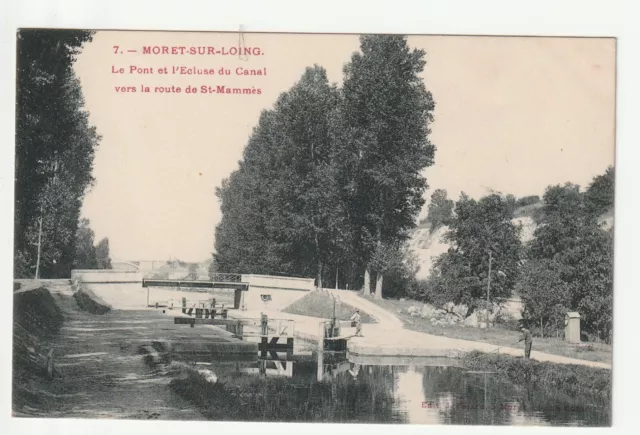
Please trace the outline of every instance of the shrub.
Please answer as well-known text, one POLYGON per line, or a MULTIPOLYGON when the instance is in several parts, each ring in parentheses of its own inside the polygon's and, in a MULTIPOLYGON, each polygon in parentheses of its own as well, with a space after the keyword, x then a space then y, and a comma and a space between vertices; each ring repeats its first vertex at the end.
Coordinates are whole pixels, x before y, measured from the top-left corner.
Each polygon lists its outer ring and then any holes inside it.
POLYGON ((472 351, 463 357, 463 365, 471 370, 499 371, 505 373, 514 383, 526 385, 533 388, 545 389, 553 388, 573 397, 578 397, 582 395, 587 395, 607 401, 611 399, 611 370, 578 365, 557 364, 524 359, 505 355, 487 354, 477 351, 472 351))

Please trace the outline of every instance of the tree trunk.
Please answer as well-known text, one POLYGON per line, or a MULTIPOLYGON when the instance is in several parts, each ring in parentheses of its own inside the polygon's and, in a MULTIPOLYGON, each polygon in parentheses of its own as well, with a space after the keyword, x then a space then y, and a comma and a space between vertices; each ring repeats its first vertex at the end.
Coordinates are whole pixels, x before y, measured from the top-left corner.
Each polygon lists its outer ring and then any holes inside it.
MULTIPOLYGON (((42 214, 39 218, 39 231, 38 235, 37 254, 36 269, 35 276, 35 280, 39 279, 40 264, 41 250, 42 228, 42 214)), ((41 208, 41 214, 42 210, 41 208)))
POLYGON ((316 253, 318 260, 317 281, 317 288, 321 291, 323 287, 322 282, 323 264, 321 259, 320 250, 320 246, 317 231, 314 236, 316 248, 316 253))
POLYGON ((369 296, 371 292, 370 291, 370 275, 368 266, 365 270, 364 281, 363 291, 365 296, 369 296))
POLYGON ((379 272, 378 273, 377 271, 376 278, 375 299, 382 299, 382 293, 383 277, 383 273, 379 272))
MULTIPOLYGON (((382 295, 383 273, 380 271, 376 271, 376 278, 375 299, 382 299, 382 295)), ((381 228, 378 224, 376 233, 377 239, 377 251, 379 256, 382 248, 382 241, 381 228)))

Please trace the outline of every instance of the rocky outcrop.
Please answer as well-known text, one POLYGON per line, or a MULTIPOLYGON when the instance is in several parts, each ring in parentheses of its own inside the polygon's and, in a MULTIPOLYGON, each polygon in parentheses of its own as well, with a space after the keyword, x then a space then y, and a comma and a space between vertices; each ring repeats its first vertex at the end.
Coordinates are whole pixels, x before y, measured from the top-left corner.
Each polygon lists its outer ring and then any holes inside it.
POLYGON ((428 319, 431 324, 435 326, 446 326, 459 324, 466 327, 476 327, 485 328, 495 323, 502 318, 509 315, 500 304, 493 304, 489 310, 485 309, 478 309, 469 314, 469 307, 463 304, 457 305, 450 301, 441 308, 437 308, 430 304, 416 305, 410 306, 405 313, 413 317, 419 317, 424 319, 428 319))

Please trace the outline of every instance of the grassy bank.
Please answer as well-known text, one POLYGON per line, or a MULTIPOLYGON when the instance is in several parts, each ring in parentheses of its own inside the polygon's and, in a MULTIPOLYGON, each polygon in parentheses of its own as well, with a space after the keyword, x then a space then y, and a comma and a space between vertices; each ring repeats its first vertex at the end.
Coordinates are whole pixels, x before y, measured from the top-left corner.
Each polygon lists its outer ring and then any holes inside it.
MULTIPOLYGON (((366 298, 370 301, 396 315, 403 322, 405 329, 452 338, 484 342, 502 346, 510 346, 517 347, 518 344, 513 345, 522 336, 518 331, 509 329, 501 324, 488 329, 465 327, 459 324, 447 326, 435 326, 431 324, 428 318, 413 317, 406 312, 410 306, 422 306, 423 302, 394 300, 366 298)), ((573 358, 608 363, 612 363, 612 346, 604 343, 589 343, 585 346, 578 346, 567 343, 561 339, 548 337, 534 337, 533 350, 573 358)))
POLYGON ((42 287, 13 295, 13 367, 12 374, 13 378, 12 387, 13 405, 14 409, 26 405, 33 406, 44 399, 25 387, 32 382, 49 382, 55 374, 55 369, 53 365, 53 348, 50 342, 60 329, 64 321, 64 317, 54 298, 46 288, 42 287))
MULTIPOLYGON (((282 311, 286 313, 328 319, 332 317, 334 301, 328 293, 313 291, 303 297, 287 307, 282 311)), ((355 311, 354 307, 337 301, 336 306, 336 316, 338 320, 349 320, 355 311)), ((376 323, 375 319, 365 313, 361 312, 361 318, 363 323, 376 323)))
POLYGON ((79 307, 79 308, 92 314, 105 314, 111 310, 111 306, 105 302, 96 295, 90 290, 83 287, 76 291, 73 295, 79 307))
POLYGON ((494 371, 504 373, 514 384, 526 386, 535 389, 554 389, 572 397, 588 396, 606 401, 611 401, 611 387, 612 375, 611 370, 575 365, 557 364, 532 360, 500 354, 486 354, 474 350, 462 358, 463 365, 469 370, 486 371, 494 371))

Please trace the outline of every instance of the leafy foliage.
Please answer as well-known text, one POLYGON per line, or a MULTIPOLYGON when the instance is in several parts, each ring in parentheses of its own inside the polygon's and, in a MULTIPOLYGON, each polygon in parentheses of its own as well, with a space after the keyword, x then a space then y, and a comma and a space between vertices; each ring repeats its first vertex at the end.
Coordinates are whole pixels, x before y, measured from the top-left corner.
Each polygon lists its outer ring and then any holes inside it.
POLYGON ((357 287, 365 265, 380 273, 395 268, 392 264, 424 202, 422 196, 427 186, 421 170, 433 163, 434 148, 427 139, 434 103, 419 74, 424 68, 424 52, 410 49, 402 36, 362 36, 361 52, 355 53, 344 69, 343 89, 329 84, 325 69, 319 66, 307 68, 299 82, 279 97, 273 109, 263 112, 248 142, 238 169, 217 190, 223 217, 216 230, 215 267, 221 272, 284 274, 296 276, 316 276, 318 285, 336 275, 342 280, 341 286, 357 287))
POLYGON ((99 269, 112 269, 109 247, 109 240, 105 237, 99 241, 95 248, 96 253, 97 265, 99 269))
POLYGON ((75 269, 94 269, 98 268, 98 262, 94 245, 94 238, 95 236, 93 231, 90 227, 90 221, 87 219, 82 219, 79 224, 76 237, 76 249, 74 265, 73 265, 75 269))
POLYGON ((54 278, 68 276, 74 260, 76 232, 82 199, 94 180, 91 176, 94 152, 100 140, 95 128, 89 125, 88 114, 83 108, 84 103, 80 86, 72 68, 73 62, 83 43, 91 40, 92 33, 88 31, 35 29, 20 31, 18 35, 16 127, 16 154, 14 272, 15 277, 31 277, 35 273, 40 219, 42 223, 41 263, 40 276, 54 278))
POLYGON ((432 291, 456 303, 464 303, 473 308, 478 307, 481 300, 486 300, 489 277, 489 269, 490 253, 492 270, 490 292, 490 300, 500 300, 511 295, 519 274, 518 265, 521 257, 520 228, 511 222, 511 212, 506 199, 496 193, 476 201, 463 193, 455 208, 455 216, 444 239, 451 243, 450 250, 435 260, 431 281, 432 291))
POLYGON ((454 201, 447 198, 447 192, 443 189, 436 189, 431 197, 431 201, 428 207, 428 214, 426 220, 431 224, 430 231, 433 232, 441 226, 449 225, 453 217, 454 201))
POLYGON ((520 288, 526 312, 532 321, 547 323, 552 320, 557 321, 562 311, 578 311, 581 315, 581 325, 583 330, 610 342, 612 332, 613 272, 613 229, 605 229, 597 222, 598 214, 609 209, 613 203, 614 192, 613 169, 609 168, 604 175, 596 177, 585 193, 580 192, 579 186, 568 184, 561 186, 550 186, 544 194, 543 220, 534 233, 535 238, 529 246, 526 279, 522 281, 520 288))
POLYGON ((603 175, 595 177, 588 189, 585 195, 585 203, 588 212, 593 215, 601 215, 613 208, 615 200, 615 174, 613 166, 609 166, 603 175))
MULTIPOLYGON (((410 50, 405 37, 390 35, 361 36, 361 52, 354 53, 344 69, 343 97, 341 106, 338 145, 340 170, 347 195, 343 196, 358 246, 358 254, 368 263, 375 256, 380 259, 381 251, 391 251, 408 238, 408 229, 414 227, 416 218, 424 203, 423 194, 428 185, 421 171, 433 164, 435 148, 428 139, 435 106, 431 93, 427 91, 420 75, 426 64, 423 50, 410 50)), ((374 271, 382 265, 378 261, 374 271)))
POLYGON ((95 235, 93 231, 90 227, 90 221, 84 217, 79 223, 75 238, 75 254, 73 266, 76 269, 112 269, 109 251, 109 245, 108 238, 103 238, 98 244, 94 246, 95 235))

